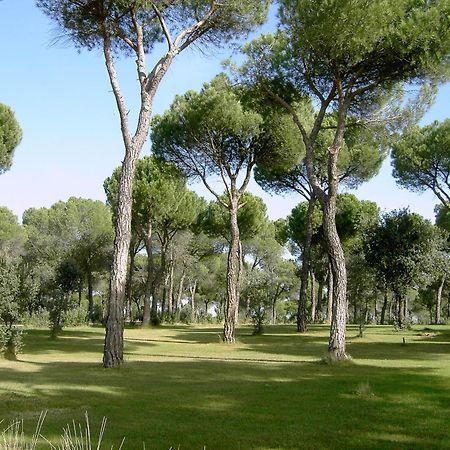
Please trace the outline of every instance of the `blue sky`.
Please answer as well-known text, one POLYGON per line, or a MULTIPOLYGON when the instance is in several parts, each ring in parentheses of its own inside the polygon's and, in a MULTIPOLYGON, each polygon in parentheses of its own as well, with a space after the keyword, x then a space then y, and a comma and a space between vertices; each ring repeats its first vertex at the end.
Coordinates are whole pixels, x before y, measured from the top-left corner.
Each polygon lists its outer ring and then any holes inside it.
MULTIPOLYGON (((24 210, 31 207, 49 206, 59 200, 66 200, 71 196, 105 200, 102 183, 123 160, 123 150, 116 108, 101 54, 97 52, 77 52, 73 47, 53 43, 55 35, 53 25, 34 5, 33 0, 2 0, 0 4, 0 102, 8 105, 14 110, 24 132, 23 141, 17 149, 11 170, 0 176, 0 205, 8 207, 20 218, 24 210)), ((221 70, 221 61, 232 54, 230 49, 216 49, 207 56, 189 49, 177 59, 161 85, 154 104, 154 113, 161 113, 169 106, 174 96, 190 89, 197 89, 221 70)), ((386 161, 379 175, 355 192, 358 197, 375 201, 386 211, 406 207, 432 220, 434 216, 433 209, 437 201, 431 193, 417 195, 398 188, 391 176, 390 161, 386 161)), ((264 192, 253 182, 249 190, 263 197, 268 206, 269 216, 273 219, 286 216, 300 199, 296 196, 272 197, 264 192)), ((136 110, 136 76, 132 59, 119 62, 119 73, 132 116, 136 110)), ((424 123, 449 118, 450 83, 440 88, 437 102, 425 117, 424 123)), ((195 190, 206 196, 204 188, 194 186, 195 190)), ((146 144, 143 154, 148 154, 150 146, 146 144)))

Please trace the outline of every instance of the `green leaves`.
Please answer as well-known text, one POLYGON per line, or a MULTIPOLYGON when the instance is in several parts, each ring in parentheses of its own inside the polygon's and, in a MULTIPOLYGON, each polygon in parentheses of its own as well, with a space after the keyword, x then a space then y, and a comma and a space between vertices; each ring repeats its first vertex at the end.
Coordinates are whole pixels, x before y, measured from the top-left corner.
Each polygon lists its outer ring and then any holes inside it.
POLYGON ((12 110, 7 106, 0 103, 0 175, 11 167, 14 151, 22 139, 22 131, 16 119, 12 110))
POLYGON ((175 164, 188 176, 204 178, 209 175, 216 175, 221 176, 226 172, 228 176, 238 174, 240 170, 253 161, 255 149, 254 142, 261 130, 262 119, 259 114, 245 109, 239 99, 238 93, 234 90, 224 76, 218 76, 210 83, 205 85, 200 93, 190 91, 182 96, 177 96, 170 108, 163 116, 159 116, 154 119, 151 136, 152 140, 152 149, 155 154, 175 164))
POLYGON ((393 174, 398 184, 410 190, 420 192, 430 188, 445 206, 450 200, 450 118, 441 123, 437 122, 422 128, 412 127, 406 131, 401 140, 394 145, 392 153, 393 174))

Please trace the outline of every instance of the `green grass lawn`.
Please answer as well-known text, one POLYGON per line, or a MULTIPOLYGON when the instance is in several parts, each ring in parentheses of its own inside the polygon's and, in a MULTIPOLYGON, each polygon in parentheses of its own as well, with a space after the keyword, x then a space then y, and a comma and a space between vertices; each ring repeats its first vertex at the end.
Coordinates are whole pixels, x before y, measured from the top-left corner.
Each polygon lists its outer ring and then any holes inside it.
POLYGON ((103 415, 108 419, 103 448, 117 448, 125 435, 124 449, 161 449, 309 449, 450 449, 450 327, 434 327, 435 332, 426 334, 423 327, 396 333, 392 327, 368 327, 364 338, 357 338, 357 328, 348 328, 348 350, 354 361, 343 365, 325 365, 320 360, 326 353, 328 330, 326 326, 312 326, 310 332, 304 335, 297 334, 293 326, 268 327, 265 335, 252 337, 250 328, 239 328, 237 343, 232 345, 220 343, 220 327, 165 326, 154 329, 126 329, 125 363, 120 369, 108 370, 101 368, 103 333, 102 328, 74 328, 65 330, 57 340, 50 340, 48 330, 30 330, 26 333, 24 352, 16 362, 0 360, 0 417, 7 421, 16 418, 24 419, 26 431, 31 435, 41 410, 48 410, 42 433, 49 439, 56 439, 65 425, 73 420, 83 423, 85 410, 89 415, 92 429, 98 431, 103 415))

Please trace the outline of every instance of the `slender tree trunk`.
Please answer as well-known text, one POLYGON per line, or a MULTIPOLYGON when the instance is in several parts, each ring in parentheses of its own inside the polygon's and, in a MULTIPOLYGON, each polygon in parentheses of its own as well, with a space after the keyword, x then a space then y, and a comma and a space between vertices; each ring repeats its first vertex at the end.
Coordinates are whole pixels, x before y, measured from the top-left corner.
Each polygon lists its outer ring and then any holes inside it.
POLYGON ((172 320, 173 295, 174 279, 174 270, 173 249, 171 245, 171 247, 168 275, 168 315, 170 320, 172 320))
POLYGON ((327 310, 326 323, 330 324, 331 322, 332 311, 333 299, 333 274, 331 266, 331 263, 329 263, 328 275, 327 280, 328 287, 327 294, 327 310))
POLYGON ((176 302, 175 309, 176 321, 179 321, 180 315, 182 297, 184 282, 186 276, 185 269, 184 267, 183 270, 182 274, 180 278, 178 289, 176 302))
POLYGON ((310 293, 311 313, 310 316, 311 316, 310 320, 312 321, 312 317, 313 311, 314 309, 314 315, 315 317, 316 301, 316 294, 317 296, 316 289, 316 281, 314 273, 311 269, 309 274, 310 278, 310 282, 311 286, 310 293))
POLYGON ((136 255, 135 240, 132 236, 132 240, 130 244, 129 261, 129 267, 126 285, 126 292, 125 296, 126 300, 125 321, 131 321, 132 299, 132 295, 134 267, 135 257, 136 255))
POLYGON ((446 278, 446 275, 444 274, 441 279, 441 281, 439 285, 437 290, 436 301, 436 314, 435 319, 437 325, 441 322, 441 318, 442 298, 442 293, 444 286, 446 278))
POLYGON ((322 279, 320 277, 319 279, 319 283, 317 295, 317 304, 313 321, 315 322, 317 319, 317 317, 316 317, 318 313, 321 313, 322 308, 323 292, 324 284, 322 279))
POLYGON ((164 322, 166 316, 167 296, 168 273, 167 270, 167 254, 168 244, 167 240, 163 238, 163 240, 161 243, 161 258, 160 283, 162 280, 162 288, 161 311, 161 318, 164 322))
POLYGON ((152 320, 153 314, 152 308, 153 304, 154 267, 153 260, 152 233, 152 225, 150 221, 144 234, 144 242, 146 250, 147 256, 147 268, 144 298, 143 320, 142 323, 143 326, 148 326, 152 320))
POLYGON ((194 323, 197 322, 197 314, 196 310, 195 299, 197 284, 197 280, 195 280, 193 284, 193 285, 190 286, 190 288, 191 306, 192 320, 194 323))
POLYGON ((238 203, 239 199, 237 195, 233 194, 230 199, 230 203, 229 212, 231 237, 228 255, 227 276, 227 300, 225 306, 225 313, 223 339, 226 342, 231 343, 235 341, 236 311, 238 307, 238 294, 239 272, 239 241, 240 243, 239 230, 237 221, 238 203))
POLYGON ((388 304, 388 294, 387 287, 385 287, 384 292, 384 297, 383 304, 381 312, 380 325, 384 325, 385 323, 385 317, 388 304))
POLYGON ((401 294, 395 293, 397 308, 397 324, 399 328, 403 328, 404 326, 404 311, 405 313, 404 306, 404 300, 401 294))
POLYGON ((312 193, 308 205, 306 220, 306 231, 305 244, 303 250, 302 259, 301 282, 298 306, 297 319, 297 332, 301 332, 303 333, 307 331, 306 308, 308 282, 309 278, 311 246, 313 231, 313 216, 315 200, 314 194, 313 196, 312 193))
POLYGON ((89 320, 93 320, 94 301, 93 298, 93 278, 91 270, 88 270, 87 274, 88 292, 88 314, 89 320))
POLYGON ((81 276, 78 285, 78 307, 81 307, 82 299, 82 297, 83 281, 81 276))

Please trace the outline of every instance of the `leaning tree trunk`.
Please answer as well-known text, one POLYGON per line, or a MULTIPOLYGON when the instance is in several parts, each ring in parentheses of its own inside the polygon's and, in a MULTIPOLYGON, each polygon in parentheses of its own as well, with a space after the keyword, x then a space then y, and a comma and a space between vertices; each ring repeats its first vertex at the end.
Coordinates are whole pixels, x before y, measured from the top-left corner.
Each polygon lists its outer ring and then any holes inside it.
POLYGON ((115 228, 115 236, 110 279, 109 298, 107 309, 106 331, 104 347, 103 364, 105 368, 119 366, 123 361, 124 301, 129 249, 131 238, 131 220, 133 181, 137 160, 149 133, 153 99, 160 83, 170 66, 179 49, 170 49, 156 64, 151 72, 146 76, 145 57, 145 48, 142 28, 136 21, 135 26, 137 38, 136 51, 136 65, 140 88, 140 104, 137 127, 133 136, 130 130, 127 105, 124 100, 116 72, 109 33, 106 29, 102 28, 103 40, 103 51, 108 75, 119 113, 122 137, 125 149, 125 156, 123 160, 118 192, 117 217, 115 228))
POLYGON ((438 324, 441 322, 441 317, 442 297, 442 293, 444 286, 446 278, 446 275, 444 274, 441 279, 441 281, 439 285, 437 290, 436 301, 436 308, 435 323, 438 324))
POLYGON ((305 244, 303 250, 302 259, 301 282, 298 306, 297 319, 297 332, 303 333, 307 331, 306 314, 307 291, 309 278, 311 253, 311 246, 313 231, 313 217, 315 198, 312 194, 308 204, 306 220, 306 231, 305 244))
POLYGON ((328 350, 330 359, 339 361, 347 359, 345 337, 347 309, 347 301, 346 296, 347 278, 345 258, 342 246, 337 231, 335 219, 336 211, 336 199, 331 198, 324 204, 323 219, 324 229, 331 265, 333 280, 333 298, 331 322, 329 345, 328 350))
POLYGON ((229 211, 231 237, 228 255, 227 274, 227 300, 225 306, 225 314, 223 338, 225 342, 231 343, 235 341, 236 310, 238 307, 238 294, 239 272, 239 240, 240 242, 239 230, 237 221, 238 203, 239 200, 237 196, 231 196, 229 211))

